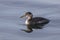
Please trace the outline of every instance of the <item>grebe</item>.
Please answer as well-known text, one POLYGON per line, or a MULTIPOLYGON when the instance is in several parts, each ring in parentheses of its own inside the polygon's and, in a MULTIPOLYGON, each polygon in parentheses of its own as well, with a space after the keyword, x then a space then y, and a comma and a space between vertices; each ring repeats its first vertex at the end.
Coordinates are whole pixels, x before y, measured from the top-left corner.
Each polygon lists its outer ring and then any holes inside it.
POLYGON ((27 30, 22 29, 22 31, 24 31, 28 33, 30 33, 34 30, 32 29, 42 29, 44 25, 48 24, 49 22, 49 20, 45 18, 39 17, 33 17, 33 14, 30 12, 26 12, 25 15, 24 15, 19 18, 27 17, 27 19, 25 23, 27 26, 27 30))

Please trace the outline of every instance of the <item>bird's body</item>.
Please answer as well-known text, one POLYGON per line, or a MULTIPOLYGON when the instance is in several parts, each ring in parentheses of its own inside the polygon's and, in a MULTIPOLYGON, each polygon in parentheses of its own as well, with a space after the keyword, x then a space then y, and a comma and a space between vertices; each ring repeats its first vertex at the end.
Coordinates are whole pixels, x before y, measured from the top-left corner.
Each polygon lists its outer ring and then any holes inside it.
POLYGON ((30 26, 34 29, 39 29, 43 28, 44 25, 50 22, 49 21, 49 20, 45 18, 39 17, 35 17, 31 19, 27 19, 25 23, 25 24, 30 26))
MULTIPOLYGON (((33 29, 42 29, 44 25, 48 24, 49 22, 49 20, 45 18, 41 17, 33 17, 32 13, 31 12, 27 12, 25 15, 27 18, 25 23, 27 26, 27 30, 22 30, 29 33, 33 31, 33 29)), ((22 15, 22 17, 23 17, 23 16, 22 15)))

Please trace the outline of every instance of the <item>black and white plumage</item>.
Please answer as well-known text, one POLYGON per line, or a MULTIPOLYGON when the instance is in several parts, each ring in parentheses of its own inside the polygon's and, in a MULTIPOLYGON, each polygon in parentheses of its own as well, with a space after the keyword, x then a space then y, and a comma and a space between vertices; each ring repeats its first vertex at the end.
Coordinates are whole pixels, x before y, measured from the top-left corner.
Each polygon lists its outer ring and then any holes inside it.
POLYGON ((24 31, 28 33, 30 33, 34 30, 32 29, 42 29, 44 25, 45 25, 49 23, 49 20, 45 18, 41 17, 33 17, 32 13, 30 12, 26 12, 25 15, 24 15, 19 18, 26 17, 27 17, 27 19, 25 23, 27 26, 27 30, 23 30, 25 29, 21 30, 24 31))

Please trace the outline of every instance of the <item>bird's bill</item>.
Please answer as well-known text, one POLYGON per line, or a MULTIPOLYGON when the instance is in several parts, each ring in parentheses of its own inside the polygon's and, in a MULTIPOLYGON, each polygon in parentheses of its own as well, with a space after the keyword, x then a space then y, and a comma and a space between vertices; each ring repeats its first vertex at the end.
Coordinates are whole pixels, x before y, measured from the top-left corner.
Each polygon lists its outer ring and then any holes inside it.
POLYGON ((27 15, 24 15, 19 18, 22 18, 26 16, 27 15))

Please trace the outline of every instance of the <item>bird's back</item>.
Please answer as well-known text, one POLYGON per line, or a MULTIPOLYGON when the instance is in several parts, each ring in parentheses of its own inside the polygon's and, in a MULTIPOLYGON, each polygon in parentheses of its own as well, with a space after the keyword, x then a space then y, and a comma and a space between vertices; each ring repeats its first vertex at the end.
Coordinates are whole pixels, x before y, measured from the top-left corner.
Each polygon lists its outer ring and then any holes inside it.
POLYGON ((49 20, 45 18, 39 17, 35 17, 31 19, 30 22, 34 24, 35 23, 40 23, 49 22, 49 20))
POLYGON ((43 25, 44 27, 44 25, 49 23, 49 20, 45 18, 39 17, 35 17, 33 18, 28 22, 30 22, 30 26, 37 29, 37 28, 41 27, 40 28, 42 28, 43 25))

